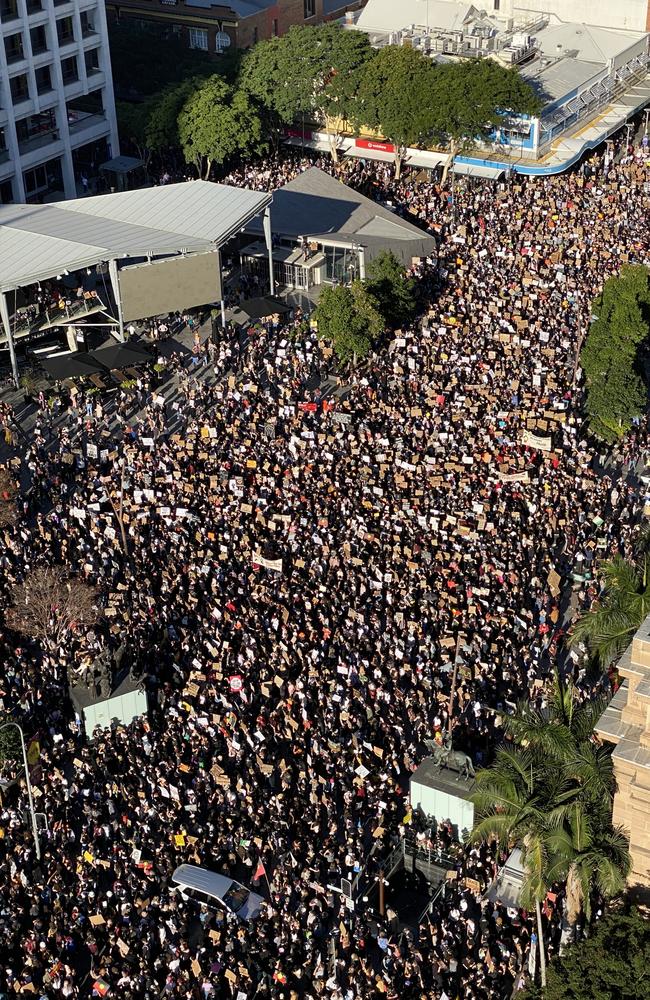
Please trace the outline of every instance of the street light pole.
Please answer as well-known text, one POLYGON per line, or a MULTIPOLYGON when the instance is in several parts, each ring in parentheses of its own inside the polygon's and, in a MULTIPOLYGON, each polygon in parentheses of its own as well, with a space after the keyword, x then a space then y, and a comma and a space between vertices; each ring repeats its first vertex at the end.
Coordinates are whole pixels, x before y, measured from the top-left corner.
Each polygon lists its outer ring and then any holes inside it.
POLYGON ((9 727, 17 728, 20 738, 23 760, 31 821, 36 857, 39 862, 41 859, 41 851, 36 818, 34 807, 32 789, 29 773, 29 767, 23 730, 18 723, 11 721, 0 725, 0 731, 9 727))

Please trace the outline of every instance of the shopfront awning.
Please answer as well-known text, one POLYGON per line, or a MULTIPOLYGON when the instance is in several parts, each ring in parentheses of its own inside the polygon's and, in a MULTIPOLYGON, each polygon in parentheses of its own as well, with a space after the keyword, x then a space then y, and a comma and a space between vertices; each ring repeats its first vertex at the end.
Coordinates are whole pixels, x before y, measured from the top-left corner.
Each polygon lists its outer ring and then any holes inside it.
POLYGON ((505 173, 506 168, 502 165, 491 165, 478 163, 466 162, 456 160, 453 166, 453 170, 455 174, 464 176, 497 180, 505 173))

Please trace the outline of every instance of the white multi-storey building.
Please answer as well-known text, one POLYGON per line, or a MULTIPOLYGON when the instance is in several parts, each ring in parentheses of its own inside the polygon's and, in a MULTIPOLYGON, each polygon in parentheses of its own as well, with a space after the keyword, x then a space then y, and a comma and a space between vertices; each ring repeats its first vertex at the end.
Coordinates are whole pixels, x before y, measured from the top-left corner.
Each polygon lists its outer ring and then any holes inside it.
POLYGON ((50 200, 63 197, 73 198, 82 193, 82 177, 91 175, 97 166, 119 153, 104 0, 0 0, 0 203, 50 200))

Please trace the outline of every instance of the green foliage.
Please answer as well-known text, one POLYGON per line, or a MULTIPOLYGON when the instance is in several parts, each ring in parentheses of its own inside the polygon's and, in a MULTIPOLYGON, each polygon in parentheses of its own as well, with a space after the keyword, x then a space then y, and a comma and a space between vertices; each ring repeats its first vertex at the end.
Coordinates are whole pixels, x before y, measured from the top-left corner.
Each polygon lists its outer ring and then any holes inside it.
POLYGON ((541 712, 524 701, 513 716, 504 717, 504 729, 515 745, 498 749, 493 766, 478 771, 472 798, 478 815, 470 838, 474 843, 495 838, 505 847, 521 844, 527 873, 522 892, 522 904, 530 909, 555 884, 566 880, 569 920, 574 923, 583 908, 588 918, 590 895, 595 888, 607 899, 622 893, 631 864, 626 838, 620 830, 612 827, 611 815, 614 781, 610 750, 591 742, 592 729, 604 706, 601 702, 581 703, 574 687, 565 687, 557 677, 547 708, 541 712))
POLYGON ((375 299, 361 282, 355 281, 349 286, 339 285, 325 287, 321 294, 316 313, 319 335, 331 341, 338 358, 343 362, 366 356, 374 342, 382 332, 385 324, 375 299))
POLYGON ((571 644, 585 642, 591 652, 604 668, 620 656, 631 641, 634 634, 650 612, 650 554, 648 550, 648 536, 640 538, 634 560, 627 560, 619 555, 604 563, 599 571, 603 578, 603 590, 596 602, 576 620, 571 629, 571 644))
POLYGON ((647 342, 650 331, 650 270, 642 266, 624 266, 619 277, 609 279, 592 307, 595 317, 581 353, 581 363, 586 379, 586 407, 592 430, 606 440, 613 441, 623 436, 630 428, 634 419, 644 412, 647 404, 647 387, 642 376, 639 355, 640 348, 647 342))
POLYGON ((268 127, 273 130, 299 120, 301 116, 317 117, 321 114, 334 114, 346 117, 351 110, 351 103, 355 97, 361 68, 373 54, 367 35, 361 32, 348 32, 333 24, 314 26, 293 26, 283 35, 259 43, 246 53, 243 60, 240 84, 264 109, 268 127))
POLYGON ((535 115, 540 109, 541 103, 530 86, 515 68, 506 68, 491 59, 470 59, 436 66, 433 75, 432 103, 435 132, 448 139, 474 141, 480 138, 486 139, 495 127, 507 124, 508 112, 535 115))
MULTIPOLYGON (((0 728, 0 773, 2 769, 2 765, 6 762, 22 762, 22 751, 19 733, 15 726, 5 728, 0 728)), ((11 721, 10 718, 6 716, 0 720, 0 727, 11 721)))
POLYGON ((522 1000, 639 1000, 650 995, 650 921, 642 915, 638 908, 634 907, 627 913, 613 913, 606 916, 595 926, 589 938, 569 948, 564 955, 553 960, 549 965, 545 990, 531 985, 520 995, 522 1000))
POLYGON ((119 135, 121 140, 131 143, 137 150, 141 158, 147 163, 150 156, 146 135, 147 128, 152 106, 151 102, 134 103, 123 101, 116 101, 116 111, 119 135))
POLYGON ((190 98, 202 85, 202 80, 196 77, 168 87, 164 90, 160 96, 149 104, 149 114, 145 129, 145 136, 148 147, 155 151, 159 151, 180 145, 178 129, 178 118, 183 107, 190 98))
POLYGON ((367 127, 378 131, 398 146, 415 146, 424 144, 433 136, 435 120, 432 104, 433 84, 435 71, 432 62, 418 50, 399 46, 386 46, 378 51, 375 56, 366 63, 361 74, 356 101, 350 111, 351 120, 358 128, 367 127))
POLYGON ((208 177, 212 163, 220 164, 236 155, 249 155, 263 149, 261 121, 247 93, 241 90, 235 91, 218 75, 213 75, 202 83, 184 105, 178 117, 178 131, 180 143, 187 163, 193 163, 201 176, 208 177))
POLYGON ((392 251, 383 251, 369 263, 366 272, 368 290, 376 299, 387 326, 394 330, 409 323, 414 316, 416 303, 415 294, 416 284, 413 278, 406 278, 406 270, 392 251))
POLYGON ((370 45, 369 37, 365 32, 347 31, 335 25, 330 24, 322 26, 321 31, 327 53, 317 96, 319 110, 325 115, 350 120, 356 102, 363 71, 376 54, 370 45))

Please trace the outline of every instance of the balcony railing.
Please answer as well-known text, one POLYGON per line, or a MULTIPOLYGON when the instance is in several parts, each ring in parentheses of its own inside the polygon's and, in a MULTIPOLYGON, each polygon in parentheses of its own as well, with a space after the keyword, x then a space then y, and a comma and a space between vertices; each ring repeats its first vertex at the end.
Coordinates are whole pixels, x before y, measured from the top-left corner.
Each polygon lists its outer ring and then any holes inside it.
POLYGON ((19 140, 19 150, 22 155, 51 144, 59 139, 59 133, 57 128, 39 132, 23 140, 19 140))
POLYGON ((70 133, 74 134, 97 125, 106 121, 106 117, 104 113, 92 113, 73 111, 68 111, 68 125, 70 133))

